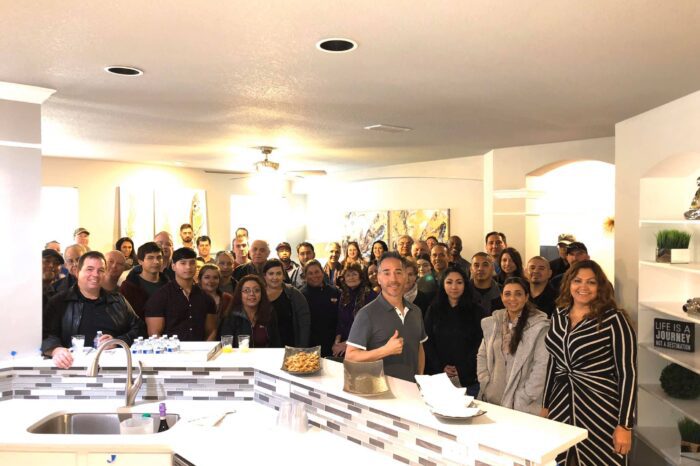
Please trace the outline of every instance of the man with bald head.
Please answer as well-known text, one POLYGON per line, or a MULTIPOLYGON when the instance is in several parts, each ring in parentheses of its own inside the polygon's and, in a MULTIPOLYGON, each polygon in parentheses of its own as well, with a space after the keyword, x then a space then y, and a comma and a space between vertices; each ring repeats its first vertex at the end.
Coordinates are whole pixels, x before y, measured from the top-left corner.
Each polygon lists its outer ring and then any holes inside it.
POLYGON ((269 244, 263 240, 256 240, 251 243, 249 254, 250 252, 251 261, 250 263, 239 266, 234 270, 233 277, 238 281, 246 275, 253 274, 264 278, 263 267, 268 258, 269 258, 270 252, 269 244))
POLYGON ((551 317, 556 309, 555 302, 559 292, 551 285, 550 280, 552 273, 549 261, 545 258, 541 256, 534 256, 529 260, 525 269, 525 274, 530 284, 530 291, 529 300, 540 310, 544 312, 551 317))
POLYGON ((411 249, 414 242, 412 238, 408 235, 401 235, 397 241, 397 250, 402 257, 407 257, 411 256, 411 249))
POLYGON ((88 251, 82 246, 77 243, 66 248, 64 252, 64 265, 67 272, 66 276, 53 283, 48 291, 48 293, 52 296, 60 292, 68 290, 71 287, 77 282, 78 268, 78 264, 80 257, 88 251))
MULTIPOLYGON (((172 258, 174 249, 174 245, 172 237, 167 231, 161 231, 154 236, 154 241, 162 250, 162 267, 161 271, 168 280, 175 280, 175 275, 171 266, 172 264, 172 258)), ((141 271, 137 272, 141 274, 141 271)))
POLYGON ((460 237, 455 235, 449 237, 448 242, 448 250, 450 257, 450 262, 456 266, 462 269, 467 274, 467 278, 471 277, 470 276, 470 269, 471 265, 470 262, 463 258, 461 254, 463 247, 462 241, 460 237))
POLYGON ((106 264, 106 272, 103 277, 102 282, 102 288, 109 292, 117 291, 120 284, 120 278, 126 269, 126 259, 124 255, 121 251, 114 250, 105 254, 106 264))
POLYGON ((430 250, 427 243, 422 240, 416 240, 411 247, 411 256, 416 260, 423 254, 430 255, 430 250))

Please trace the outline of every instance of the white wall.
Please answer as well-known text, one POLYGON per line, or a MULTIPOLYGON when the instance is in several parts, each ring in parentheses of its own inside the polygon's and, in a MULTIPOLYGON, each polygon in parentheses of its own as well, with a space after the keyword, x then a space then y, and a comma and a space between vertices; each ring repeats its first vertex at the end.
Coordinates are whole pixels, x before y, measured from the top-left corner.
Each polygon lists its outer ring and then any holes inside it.
MULTIPOLYGON (((231 224, 245 227, 235 217, 236 207, 231 205, 231 195, 256 195, 259 188, 272 190, 273 186, 257 186, 248 179, 231 180, 232 175, 208 174, 201 170, 175 167, 79 159, 44 157, 42 161, 43 172, 42 186, 73 186, 79 189, 80 224, 71 227, 83 226, 91 232, 90 245, 92 249, 104 251, 111 250, 119 236, 118 197, 117 186, 136 182, 150 188, 166 187, 206 189, 209 235, 212 240, 212 251, 230 249, 233 235, 231 224)), ((300 241, 303 236, 296 221, 286 226, 290 243, 300 241)), ((288 193, 288 183, 282 180, 279 191, 288 196, 292 205, 299 205, 299 196, 288 193)), ((176 245, 179 241, 178 232, 172 232, 176 245)), ((263 210, 266 204, 262 201, 259 206, 263 210)), ((304 219, 295 219, 302 223, 304 219)))
POLYGON ((528 228, 527 184, 526 177, 531 174, 537 174, 540 169, 567 161, 592 160, 614 163, 615 158, 614 145, 614 138, 610 137, 537 145, 494 149, 487 159, 486 173, 492 172, 492 184, 491 191, 494 197, 490 211, 488 200, 485 204, 484 225, 492 225, 492 230, 501 231, 507 234, 508 245, 525 252, 528 257, 539 253, 539 238, 535 235, 526 235, 528 228), (522 191, 522 196, 499 196, 500 193, 522 191))
POLYGON ((323 243, 340 239, 343 231, 343 215, 346 211, 450 208, 450 234, 457 234, 463 239, 465 256, 483 248, 483 156, 467 157, 388 166, 366 170, 349 171, 322 179, 308 181, 296 187, 298 191, 307 193, 307 209, 306 213, 307 237, 311 242, 323 243))
MULTIPOLYGON (((9 359, 11 350, 17 351, 19 356, 36 353, 41 343, 41 252, 43 245, 39 236, 39 212, 41 172, 41 149, 13 147, 0 144, 0 218, 4 219, 1 226, 7 241, 4 250, 4 266, 0 268, 0 297, 2 321, 0 328, 0 359, 9 359)), ((0 139, 14 143, 35 144, 40 143, 40 105, 0 100, 0 139)))
MULTIPOLYGON (((639 245, 640 198, 640 179, 653 167, 667 158, 681 154, 700 152, 700 91, 624 121, 617 124, 615 145, 616 159, 616 292, 622 305, 636 316, 637 306, 639 245)), ((694 192, 693 187, 679 187, 678 189, 687 189, 688 205, 694 192)), ((698 166, 689 166, 688 173, 696 171, 698 166)), ((678 218, 682 219, 683 212, 677 212, 678 218)))

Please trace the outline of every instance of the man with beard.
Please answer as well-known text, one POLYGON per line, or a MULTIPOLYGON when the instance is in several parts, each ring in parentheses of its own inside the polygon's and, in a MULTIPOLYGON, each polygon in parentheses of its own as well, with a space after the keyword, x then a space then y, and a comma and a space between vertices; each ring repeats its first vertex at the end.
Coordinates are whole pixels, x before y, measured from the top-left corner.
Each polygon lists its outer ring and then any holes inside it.
POLYGON ((233 277, 236 281, 240 281, 242 277, 252 274, 256 275, 264 279, 263 268, 270 254, 270 249, 268 243, 263 240, 256 240, 252 242, 250 250, 251 262, 248 263, 235 268, 233 273, 233 277))
POLYGON ((378 279, 381 286, 381 294, 357 313, 348 338, 345 358, 349 361, 364 362, 383 360, 385 374, 413 382, 415 374, 423 374, 425 363, 425 356, 423 345, 427 338, 420 309, 415 304, 407 302, 404 298, 404 290, 406 278, 403 258, 398 252, 385 252, 378 262, 378 279))
POLYGON ((297 245, 297 255, 301 265, 295 270, 293 272, 290 278, 291 283, 295 288, 300 289, 306 285, 306 282, 304 274, 304 268, 307 262, 315 259, 315 251, 313 245, 310 243, 305 241, 297 245))
POLYGON ((84 254, 79 260, 76 284, 69 289, 54 296, 48 303, 48 314, 51 318, 47 337, 42 341, 42 354, 52 357, 55 365, 60 368, 69 368, 73 363, 73 357, 68 349, 71 345, 71 336, 76 335, 84 335, 86 342, 93 342, 99 330, 104 333, 99 340, 99 344, 116 337, 131 345, 136 337, 144 333, 143 322, 134 312, 130 305, 121 294, 104 290, 102 284, 106 269, 106 262, 102 253, 92 251, 84 254))
POLYGON ((471 294, 476 304, 481 307, 484 317, 491 315, 493 311, 504 308, 501 298, 501 290, 498 284, 493 278, 494 270, 492 259, 489 254, 482 252, 478 252, 472 257, 471 270, 471 279, 469 283, 471 290, 471 294))
POLYGON ((114 291, 118 291, 119 279, 126 269, 126 259, 124 255, 121 251, 114 250, 105 254, 106 262, 106 272, 103 279, 102 287, 107 291, 113 292, 114 291))
POLYGON ((468 279, 470 276, 470 262, 463 258, 461 254, 463 248, 462 239, 458 236, 454 235, 448 238, 448 250, 451 260, 449 261, 457 267, 461 268, 466 274, 468 279))
POLYGON ((193 249, 182 247, 173 252, 172 267, 175 273, 175 280, 170 281, 155 292, 146 303, 145 308, 146 323, 149 335, 159 335, 163 334, 178 335, 181 341, 203 341, 216 330, 216 306, 213 299, 203 291, 194 282, 196 255, 193 249))
POLYGON ((529 300, 540 310, 545 312, 550 318, 556 309, 555 301, 558 295, 557 291, 549 283, 552 273, 549 262, 543 256, 534 256, 528 262, 525 271, 526 277, 529 281, 530 285, 530 291, 529 300))
POLYGON ((287 242, 282 242, 277 245, 276 250, 279 260, 282 262, 284 270, 287 276, 285 282, 289 283, 291 281, 290 278, 293 273, 300 265, 291 259, 291 245, 287 242))
POLYGON ((186 223, 180 226, 181 247, 187 247, 194 250, 194 236, 192 224, 186 223))
POLYGON ((407 257, 411 256, 411 250, 414 240, 408 235, 402 235, 397 242, 397 250, 399 254, 403 257, 407 257))

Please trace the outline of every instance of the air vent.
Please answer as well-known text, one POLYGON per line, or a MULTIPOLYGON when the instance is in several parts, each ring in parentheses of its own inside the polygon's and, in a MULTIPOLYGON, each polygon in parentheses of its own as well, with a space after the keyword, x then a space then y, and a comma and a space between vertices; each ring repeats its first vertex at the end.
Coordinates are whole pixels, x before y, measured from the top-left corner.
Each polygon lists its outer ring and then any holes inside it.
POLYGON ((372 125, 364 127, 364 129, 368 130, 384 132, 395 133, 405 132, 412 131, 412 128, 398 126, 381 124, 375 124, 377 125, 372 125))
POLYGON ((316 46, 319 50, 330 53, 344 53, 349 52, 357 48, 357 43, 349 39, 341 38, 331 38, 327 39, 324 39, 318 42, 316 46))
POLYGON ((137 68, 126 66, 109 66, 104 68, 105 71, 109 73, 121 76, 140 76, 144 74, 143 71, 137 68))

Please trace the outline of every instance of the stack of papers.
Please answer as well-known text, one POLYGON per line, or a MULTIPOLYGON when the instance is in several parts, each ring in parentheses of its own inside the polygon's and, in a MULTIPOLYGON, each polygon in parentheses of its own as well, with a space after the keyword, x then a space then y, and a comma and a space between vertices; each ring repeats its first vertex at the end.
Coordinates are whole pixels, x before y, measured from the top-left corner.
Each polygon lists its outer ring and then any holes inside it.
POLYGON ((456 388, 448 377, 446 373, 431 375, 416 375, 415 378, 420 388, 422 396, 425 402, 430 408, 432 413, 450 417, 470 417, 474 416, 479 412, 479 408, 470 408, 469 406, 475 397, 466 396, 466 388, 456 388))

